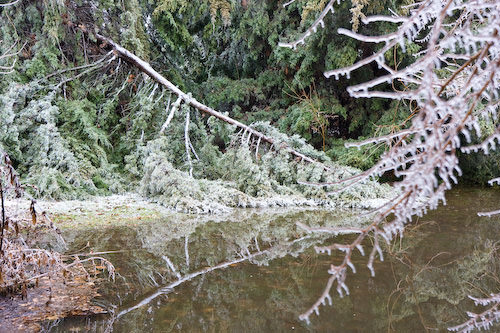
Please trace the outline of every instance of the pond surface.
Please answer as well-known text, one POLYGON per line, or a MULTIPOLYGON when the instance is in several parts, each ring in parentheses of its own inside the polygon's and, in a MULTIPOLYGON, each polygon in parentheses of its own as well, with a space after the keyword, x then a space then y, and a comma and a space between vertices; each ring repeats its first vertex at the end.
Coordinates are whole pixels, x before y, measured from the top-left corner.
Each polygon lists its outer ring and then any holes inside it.
POLYGON ((114 315, 62 320, 45 324, 45 330, 52 332, 106 332, 167 332, 174 331, 197 332, 280 332, 284 331, 317 332, 402 332, 443 331, 466 320, 466 311, 479 311, 466 295, 482 296, 500 290, 500 264, 497 242, 500 238, 500 218, 485 218, 476 216, 476 212, 500 208, 500 191, 464 188, 451 191, 447 196, 448 204, 420 219, 406 231, 405 237, 386 247, 385 262, 375 261, 376 276, 372 278, 366 266, 367 258, 357 254, 353 257, 358 273, 348 275, 347 281, 351 294, 341 299, 332 289, 333 306, 320 307, 320 316, 313 315, 309 325, 297 318, 310 307, 321 293, 329 276, 327 271, 331 262, 340 260, 341 254, 316 254, 312 246, 334 241, 323 235, 306 235, 295 226, 297 221, 311 226, 353 224, 355 220, 349 213, 299 210, 242 210, 226 221, 203 220, 183 215, 169 220, 144 222, 130 227, 110 227, 99 231, 91 230, 66 235, 73 251, 83 248, 88 243, 94 251, 119 251, 106 255, 116 266, 117 276, 115 283, 103 282, 97 303, 114 310, 114 315))

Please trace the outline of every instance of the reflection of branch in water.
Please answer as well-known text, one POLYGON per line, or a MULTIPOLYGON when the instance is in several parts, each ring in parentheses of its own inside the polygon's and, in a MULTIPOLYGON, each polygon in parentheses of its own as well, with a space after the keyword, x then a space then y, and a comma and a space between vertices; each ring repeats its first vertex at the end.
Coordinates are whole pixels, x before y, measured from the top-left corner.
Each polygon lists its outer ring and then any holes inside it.
POLYGON ((162 257, 166 262, 168 266, 176 276, 179 279, 181 279, 181 275, 180 274, 176 269, 172 262, 169 258, 168 256, 164 255, 162 257))
POLYGON ((259 250, 253 253, 247 252, 247 255, 241 255, 241 257, 236 259, 224 262, 214 266, 201 269, 183 276, 177 273, 178 280, 175 281, 165 286, 161 287, 155 292, 149 296, 143 299, 136 304, 119 312, 114 319, 117 319, 124 315, 149 303, 158 297, 162 295, 170 293, 174 288, 198 276, 206 274, 215 270, 223 269, 235 264, 250 260, 265 254, 271 254, 275 249, 279 249, 283 250, 283 245, 288 247, 304 240, 311 238, 311 236, 307 235, 297 239, 265 249, 266 250, 259 250))
MULTIPOLYGON (((373 246, 369 256, 367 267, 370 269, 372 277, 374 274, 373 264, 377 253, 381 261, 383 261, 383 255, 379 241, 379 237, 383 237, 388 243, 390 239, 385 230, 380 230, 379 225, 401 201, 407 200, 409 193, 404 193, 399 200, 392 204, 393 206, 384 211, 380 212, 372 223, 363 228, 342 227, 338 228, 331 228, 327 227, 319 228, 312 228, 300 223, 296 224, 309 233, 329 233, 335 236, 353 234, 359 235, 349 244, 333 244, 329 246, 315 247, 317 253, 326 253, 331 254, 331 252, 337 250, 345 253, 343 261, 340 265, 331 265, 328 273, 331 275, 323 292, 314 304, 309 309, 299 316, 299 320, 304 320, 309 323, 309 317, 313 312, 319 315, 319 305, 325 305, 327 301, 331 306, 332 302, 329 294, 334 282, 337 281, 337 291, 342 298, 344 291, 349 296, 349 289, 345 283, 348 266, 355 274, 356 270, 351 260, 355 248, 364 256, 364 251, 362 243, 370 234, 373 234, 373 246)), ((385 208, 385 204, 380 208, 385 208)))
POLYGON ((449 330, 451 331, 470 332, 477 329, 480 330, 489 330, 495 322, 498 322, 500 318, 500 294, 492 294, 487 298, 482 298, 482 299, 469 296, 474 302, 477 307, 478 305, 485 306, 491 306, 490 308, 483 312, 479 314, 468 312, 467 313, 470 319, 466 322, 460 325, 454 327, 450 327, 449 330))
POLYGON ((186 275, 184 277, 180 277, 180 274, 178 280, 158 289, 156 292, 140 301, 140 302, 133 306, 125 309, 119 312, 116 318, 118 318, 130 312, 143 306, 148 304, 159 296, 170 293, 174 288, 180 285, 185 282, 189 281, 198 276, 203 275, 212 271, 225 268, 230 266, 234 264, 240 263, 253 258, 264 254, 269 252, 269 250, 262 250, 264 251, 259 251, 244 257, 229 261, 224 262, 212 267, 207 267, 186 275))
POLYGON ((189 243, 189 238, 187 234, 185 237, 185 255, 186 267, 189 268, 189 260, 190 262, 189 255, 189 251, 188 247, 189 243))

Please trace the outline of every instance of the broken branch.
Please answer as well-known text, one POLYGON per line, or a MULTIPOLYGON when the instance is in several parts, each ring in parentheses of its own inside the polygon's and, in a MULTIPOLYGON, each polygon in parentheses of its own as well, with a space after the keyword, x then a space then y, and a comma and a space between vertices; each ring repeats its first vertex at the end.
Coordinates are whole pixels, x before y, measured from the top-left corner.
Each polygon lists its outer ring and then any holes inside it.
MULTIPOLYGON (((150 66, 151 65, 109 38, 96 33, 95 36, 102 44, 111 46, 115 51, 117 55, 136 67, 175 94, 188 105, 192 106, 202 112, 206 113, 237 127, 244 129, 247 132, 267 142, 272 145, 276 143, 274 139, 250 127, 217 111, 198 101, 185 93, 150 66)), ((329 167, 320 162, 313 159, 289 147, 285 144, 281 144, 281 149, 284 149, 288 152, 310 163, 320 164, 325 171, 333 171, 329 167)))

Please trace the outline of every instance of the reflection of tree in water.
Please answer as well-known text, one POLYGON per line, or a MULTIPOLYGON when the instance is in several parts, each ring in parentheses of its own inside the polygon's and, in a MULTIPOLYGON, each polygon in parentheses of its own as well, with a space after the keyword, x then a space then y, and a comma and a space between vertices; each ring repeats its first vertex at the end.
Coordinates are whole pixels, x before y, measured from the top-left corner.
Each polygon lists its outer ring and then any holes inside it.
MULTIPOLYGON (((318 255, 312 250, 313 245, 331 242, 323 235, 305 235, 296 226, 296 221, 313 227, 349 224, 349 219, 336 218, 324 212, 305 211, 271 212, 249 210, 223 220, 213 217, 197 220, 185 215, 176 215, 171 220, 145 224, 136 229, 117 230, 110 232, 108 238, 92 239, 100 247, 95 250, 140 249, 117 254, 113 260, 122 279, 101 292, 107 301, 117 305, 113 327, 117 331, 137 332, 152 331, 282 331, 286 330, 311 331, 405 332, 437 329, 442 330, 466 321, 465 311, 474 309, 473 303, 467 296, 472 295, 480 297, 497 291, 499 265, 497 246, 491 241, 500 231, 499 221, 478 219, 471 203, 476 193, 457 192, 456 200, 450 197, 448 206, 426 218, 407 231, 404 238, 385 248, 387 261, 375 265, 376 277, 371 277, 368 269, 363 266, 367 259, 357 254, 351 259, 360 270, 347 281, 351 292, 350 296, 342 298, 332 294, 333 307, 324 307, 309 327, 297 317, 322 291, 328 276, 327 269, 331 263, 342 259, 341 255, 318 255), (169 258, 182 280, 170 269, 164 258, 169 258), (186 262, 186 237, 188 246, 189 266, 186 262), (247 261, 249 255, 266 251, 247 261)), ((105 322, 93 319, 97 331, 104 330, 105 322)), ((59 325, 61 332, 73 324, 68 321, 59 325)), ((493 203, 497 199, 494 195, 487 201, 493 203)), ((88 237, 74 243, 87 243, 88 237)))
MULTIPOLYGON (((466 320, 465 313, 473 307, 468 295, 485 296, 497 291, 499 283, 499 245, 488 239, 499 230, 498 222, 479 221, 462 233, 452 229, 448 230, 450 226, 432 222, 413 227, 402 241, 394 244, 389 250, 392 274, 396 287, 385 300, 383 313, 388 322, 381 322, 379 327, 386 327, 391 331, 401 331, 420 323, 420 329, 431 330, 443 330, 466 320)), ((465 217, 461 222, 465 224, 471 223, 471 217, 465 217)))
MULTIPOLYGON (((114 315, 121 317, 114 325, 118 328, 123 327, 133 331, 130 325, 139 328, 168 320, 176 326, 199 324, 201 329, 212 321, 211 316, 217 319, 218 325, 233 325, 235 307, 248 310, 240 312, 238 322, 249 327, 270 327, 280 323, 270 325, 266 321, 286 315, 285 322, 295 322, 300 308, 293 310, 277 307, 278 313, 271 312, 266 308, 259 309, 254 303, 264 302, 271 304, 285 298, 295 304, 304 304, 297 298, 310 300, 311 292, 301 290, 297 285, 307 282, 310 287, 312 279, 301 277, 309 275, 309 269, 298 260, 290 264, 283 263, 284 270, 268 269, 260 266, 268 265, 270 261, 290 255, 296 257, 327 237, 320 235, 304 235, 303 231, 297 230, 295 223, 299 221, 315 226, 346 224, 354 223, 346 212, 339 216, 334 216, 331 212, 294 210, 289 209, 283 212, 260 210, 243 211, 224 219, 209 217, 202 220, 179 214, 174 215, 172 220, 155 223, 145 223, 136 229, 126 228, 114 228, 104 235, 90 232, 86 235, 78 234, 78 239, 73 242, 73 247, 78 248, 90 242, 95 250, 126 250, 113 256, 119 274, 118 283, 109 285, 107 290, 103 290, 104 298, 119 306, 114 315), (228 270, 216 271, 226 266, 232 267, 228 270), (248 260, 252 264, 240 264, 248 260), (252 273, 255 269, 255 279, 252 273)), ((320 268, 314 271, 324 273, 320 268)))

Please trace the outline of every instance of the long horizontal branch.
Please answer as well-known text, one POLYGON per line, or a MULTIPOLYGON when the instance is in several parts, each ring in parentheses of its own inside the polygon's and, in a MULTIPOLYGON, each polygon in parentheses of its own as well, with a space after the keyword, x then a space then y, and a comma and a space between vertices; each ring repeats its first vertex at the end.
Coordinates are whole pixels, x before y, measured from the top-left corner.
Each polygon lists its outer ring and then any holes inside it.
MULTIPOLYGON (((181 90, 175 85, 151 67, 151 65, 109 38, 99 34, 95 34, 96 38, 100 41, 111 46, 119 56, 131 64, 138 68, 143 72, 175 94, 179 96, 187 104, 203 112, 213 116, 230 124, 234 125, 259 138, 271 144, 277 143, 274 139, 254 129, 247 125, 240 122, 217 111, 198 101, 181 90)), ((285 145, 280 143, 280 147, 276 147, 279 149, 283 149, 305 161, 312 163, 320 164, 324 170, 331 171, 331 169, 322 163, 307 156, 285 145)))
POLYGON ((191 273, 187 274, 184 276, 179 276, 177 280, 165 286, 158 288, 156 292, 141 300, 132 306, 122 310, 117 314, 116 319, 128 313, 149 303, 153 300, 162 295, 167 294, 173 290, 176 287, 184 283, 193 279, 198 276, 206 274, 213 271, 226 268, 231 266, 251 259, 258 256, 265 254, 269 252, 268 250, 262 250, 244 257, 232 260, 223 262, 217 265, 210 267, 206 267, 191 273))

